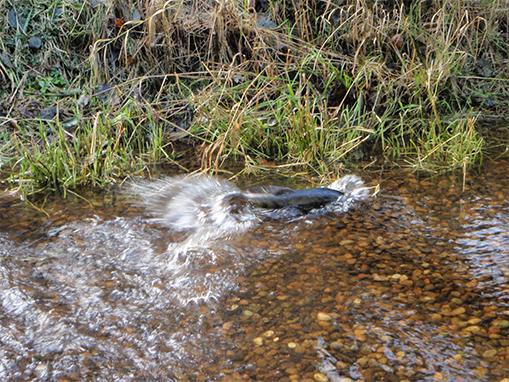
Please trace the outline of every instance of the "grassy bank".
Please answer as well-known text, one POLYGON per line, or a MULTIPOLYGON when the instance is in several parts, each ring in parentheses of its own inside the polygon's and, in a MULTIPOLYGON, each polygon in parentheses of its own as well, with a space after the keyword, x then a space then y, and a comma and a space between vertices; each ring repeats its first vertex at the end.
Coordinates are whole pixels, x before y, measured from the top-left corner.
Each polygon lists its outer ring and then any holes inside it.
POLYGON ((203 168, 219 170, 227 160, 235 160, 254 170, 266 163, 301 164, 324 176, 339 170, 344 163, 359 161, 367 163, 396 159, 417 170, 436 171, 459 169, 463 171, 480 162, 491 135, 503 136, 498 144, 508 147, 507 130, 492 130, 493 121, 504 123, 508 108, 509 5, 503 1, 442 0, 404 1, 301 0, 135 1, 94 0, 84 3, 73 0, 0 2, 5 17, 0 28, 0 163, 14 170, 11 180, 19 183, 27 193, 42 187, 65 188, 84 183, 103 184, 146 169, 149 164, 164 161, 180 162, 179 148, 193 146, 203 168), (490 121, 490 128, 480 127, 480 121, 490 121))

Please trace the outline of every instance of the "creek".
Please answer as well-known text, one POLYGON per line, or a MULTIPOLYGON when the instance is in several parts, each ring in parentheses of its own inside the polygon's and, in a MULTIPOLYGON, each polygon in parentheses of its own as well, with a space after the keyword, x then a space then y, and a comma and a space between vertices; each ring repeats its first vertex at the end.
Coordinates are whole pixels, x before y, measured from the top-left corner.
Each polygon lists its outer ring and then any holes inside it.
MULTIPOLYGON (((222 220, 204 235, 201 231, 174 230, 153 217, 126 192, 82 190, 79 197, 69 193, 65 200, 49 194, 34 202, 36 208, 9 196, 0 196, 0 380, 33 381, 334 381, 509 381, 509 164, 501 159, 467 176, 464 191, 461 177, 450 175, 424 179, 401 169, 358 173, 368 185, 380 184, 381 193, 346 210, 287 217, 264 216, 241 219, 242 227, 221 231, 222 220)), ((311 187, 307 182, 246 178, 242 184, 249 186, 263 182, 298 188, 311 187)))

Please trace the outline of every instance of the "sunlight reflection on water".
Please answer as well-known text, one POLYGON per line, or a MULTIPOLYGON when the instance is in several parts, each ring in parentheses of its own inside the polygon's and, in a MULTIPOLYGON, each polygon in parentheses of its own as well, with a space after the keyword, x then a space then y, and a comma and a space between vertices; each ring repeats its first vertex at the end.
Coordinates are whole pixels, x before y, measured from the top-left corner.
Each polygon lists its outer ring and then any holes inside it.
POLYGON ((465 232, 464 237, 457 240, 458 248, 459 252, 463 254, 469 259, 471 272, 473 278, 481 278, 485 276, 490 276, 490 281, 484 281, 483 286, 487 283, 492 286, 491 291, 485 293, 493 293, 497 295, 499 299, 503 299, 509 301, 509 214, 505 211, 498 212, 491 218, 487 219, 481 215, 481 211, 485 208, 473 208, 473 216, 467 218, 468 223, 463 225, 465 232))

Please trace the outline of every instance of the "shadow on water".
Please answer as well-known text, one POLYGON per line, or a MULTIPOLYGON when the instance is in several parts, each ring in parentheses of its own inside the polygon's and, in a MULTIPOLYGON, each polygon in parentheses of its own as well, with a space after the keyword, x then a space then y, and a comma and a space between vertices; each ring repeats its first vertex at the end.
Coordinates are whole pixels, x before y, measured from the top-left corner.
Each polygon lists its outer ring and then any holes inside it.
MULTIPOLYGON (((382 194, 349 211, 276 218, 244 210, 230 232, 218 232, 218 225, 207 225, 209 231, 174 229, 132 202, 132 198, 126 194, 84 192, 80 198, 46 200, 45 215, 7 196, 0 200, 0 380, 197 381, 502 381, 508 377, 509 285, 509 183, 507 162, 499 162, 470 180, 465 193, 453 177, 422 180, 398 170, 381 173, 382 194)), ((380 174, 364 174, 375 181, 380 174)), ((157 207, 157 199, 149 198, 157 207)))

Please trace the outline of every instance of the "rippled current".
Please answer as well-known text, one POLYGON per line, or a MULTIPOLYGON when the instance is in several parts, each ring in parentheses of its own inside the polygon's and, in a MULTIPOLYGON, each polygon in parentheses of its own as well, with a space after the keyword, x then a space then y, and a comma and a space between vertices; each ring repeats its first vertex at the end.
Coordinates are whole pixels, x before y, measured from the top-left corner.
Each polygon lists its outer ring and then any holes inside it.
MULTIPOLYGON (((83 191, 79 198, 70 194, 65 200, 49 195, 30 206, 5 193, 0 198, 0 380, 76 381, 440 381, 509 381, 509 166, 502 160, 469 177, 463 192, 461 177, 420 178, 402 170, 359 173, 368 185, 380 184, 381 192, 371 199, 353 203, 350 209, 306 214, 275 215, 254 211, 242 212, 231 225, 223 219, 193 227, 177 227, 159 213, 162 201, 143 187, 145 200, 122 189, 103 192, 83 191)), ((303 181, 292 188, 312 187, 303 181)), ((260 180, 246 179, 252 186, 260 180)))

